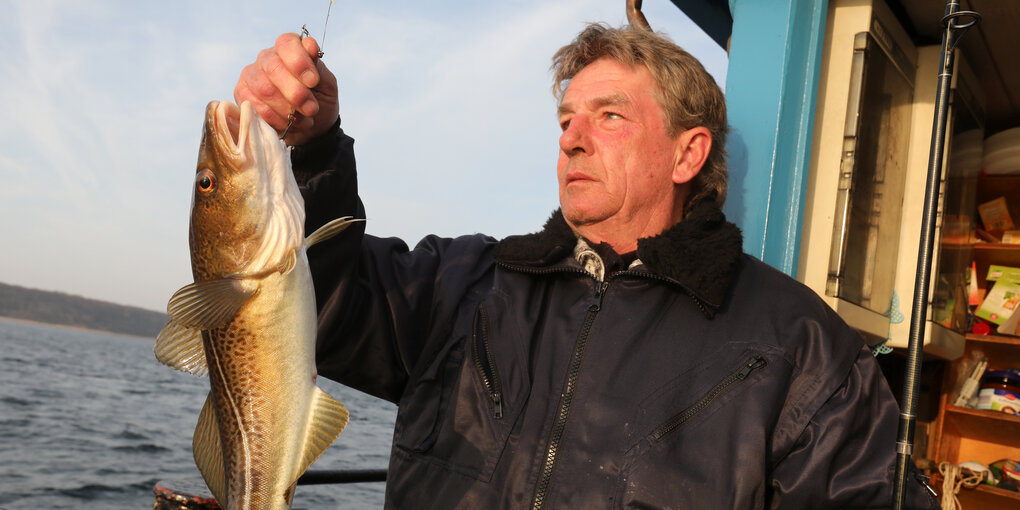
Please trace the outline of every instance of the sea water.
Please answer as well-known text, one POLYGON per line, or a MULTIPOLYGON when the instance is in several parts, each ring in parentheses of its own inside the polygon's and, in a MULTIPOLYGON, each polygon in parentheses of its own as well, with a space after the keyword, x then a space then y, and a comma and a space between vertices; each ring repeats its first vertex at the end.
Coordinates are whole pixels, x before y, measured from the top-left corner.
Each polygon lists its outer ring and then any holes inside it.
MULTIPOLYGON (((0 509, 152 509, 154 484, 159 480, 201 479, 191 454, 191 436, 208 389, 209 380, 173 370, 155 361, 152 340, 4 320, 0 318, 0 509)), ((396 410, 394 405, 321 378, 318 385, 345 404, 351 413, 351 422, 331 448, 311 467, 315 470, 386 468, 396 410)), ((371 509, 383 507, 383 482, 339 485, 298 486, 294 501, 294 509, 371 509)))

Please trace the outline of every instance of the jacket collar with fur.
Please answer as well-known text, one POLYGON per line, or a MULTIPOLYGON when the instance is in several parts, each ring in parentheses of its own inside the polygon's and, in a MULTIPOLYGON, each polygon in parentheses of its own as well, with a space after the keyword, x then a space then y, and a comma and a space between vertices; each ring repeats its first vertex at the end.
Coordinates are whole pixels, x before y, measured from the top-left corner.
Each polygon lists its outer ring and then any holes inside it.
MULTIPOLYGON (((726 221, 723 212, 713 204, 706 201, 693 208, 684 220, 656 236, 638 239, 638 257, 649 271, 673 281, 686 289, 702 302, 716 310, 721 304, 736 273, 742 252, 742 238, 739 229, 733 224, 726 221)), ((579 239, 563 218, 561 210, 556 210, 541 232, 509 237, 500 242, 494 254, 497 262, 513 266, 540 267, 556 265, 572 255, 579 239)))

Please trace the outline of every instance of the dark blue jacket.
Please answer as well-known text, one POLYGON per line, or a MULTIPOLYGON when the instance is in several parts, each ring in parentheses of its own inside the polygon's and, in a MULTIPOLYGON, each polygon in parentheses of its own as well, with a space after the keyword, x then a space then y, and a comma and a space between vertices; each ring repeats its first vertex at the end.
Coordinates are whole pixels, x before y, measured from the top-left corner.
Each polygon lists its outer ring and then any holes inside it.
MULTIPOLYGON (((638 243, 639 265, 597 281, 572 257, 577 239, 557 212, 540 233, 497 240, 479 235, 450 239, 427 237, 412 251, 400 240, 365 236, 363 224, 309 251, 319 307, 318 369, 322 375, 399 404, 387 486, 387 508, 548 509, 633 508, 746 509, 891 508, 898 405, 863 340, 808 288, 742 252, 740 233, 713 205, 701 205, 670 230, 638 243)), ((337 130, 293 152, 294 167, 305 192, 308 232, 338 215, 366 216, 358 198, 352 139, 337 130)), ((913 478, 907 490, 913 508, 925 508, 929 501, 913 478)))

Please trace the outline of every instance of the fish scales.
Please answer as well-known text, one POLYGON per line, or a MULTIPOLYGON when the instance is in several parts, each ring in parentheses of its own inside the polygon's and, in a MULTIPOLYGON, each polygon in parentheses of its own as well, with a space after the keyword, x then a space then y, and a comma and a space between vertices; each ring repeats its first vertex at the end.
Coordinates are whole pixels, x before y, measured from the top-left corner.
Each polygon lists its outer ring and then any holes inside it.
POLYGON ((197 167, 189 238, 194 282, 176 292, 167 306, 171 319, 157 339, 156 358, 171 367, 194 374, 209 374, 211 391, 200 414, 193 441, 195 461, 215 498, 227 509, 289 509, 296 480, 333 441, 349 421, 346 409, 317 387, 314 354, 316 319, 314 292, 305 249, 342 232, 353 219, 340 217, 305 239, 303 203, 290 167, 289 152, 273 131, 246 102, 239 109, 227 102, 208 105, 197 167))

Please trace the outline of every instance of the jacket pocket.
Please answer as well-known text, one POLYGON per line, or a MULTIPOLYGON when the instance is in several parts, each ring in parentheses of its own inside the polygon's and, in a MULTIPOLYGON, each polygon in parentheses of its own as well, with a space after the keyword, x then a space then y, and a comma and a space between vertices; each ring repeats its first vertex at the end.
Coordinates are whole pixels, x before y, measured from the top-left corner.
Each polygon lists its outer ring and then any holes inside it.
POLYGON ((617 493, 624 508, 761 508, 769 431, 783 397, 783 392, 775 390, 782 375, 782 363, 775 367, 778 353, 740 343, 733 343, 721 347, 695 369, 680 374, 637 405, 647 413, 641 425, 643 429, 625 454, 617 493), (741 463, 742 483, 734 484, 732 462, 741 463), (706 501, 706 494, 719 495, 714 500, 706 501))
POLYGON ((476 313, 473 328, 472 342, 473 346, 472 351, 474 364, 484 390, 488 395, 491 401, 493 418, 498 420, 503 418, 502 387, 497 368, 490 345, 488 317, 483 304, 476 313))
POLYGON ((651 440, 658 441, 681 427, 686 423, 711 406, 714 401, 725 393, 733 386, 747 379, 753 372, 766 366, 767 362, 766 358, 759 354, 754 354, 746 360, 743 366, 731 373, 716 384, 705 394, 693 404, 682 411, 674 415, 668 420, 655 428, 649 436, 651 440))
MULTIPOLYGON (((416 464, 421 462, 484 481, 490 479, 510 437, 512 427, 522 410, 528 389, 517 384, 506 386, 500 376, 505 370, 501 368, 517 363, 512 346, 504 345, 513 338, 494 338, 490 311, 497 305, 482 303, 455 328, 454 347, 443 358, 434 361, 440 375, 432 381, 440 384, 441 388, 422 388, 422 395, 439 401, 433 412, 424 415, 398 414, 398 431, 394 437, 395 445, 405 462, 416 464)), ((405 395, 407 402, 415 402, 417 395, 405 395)))

